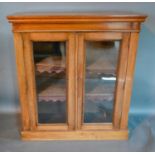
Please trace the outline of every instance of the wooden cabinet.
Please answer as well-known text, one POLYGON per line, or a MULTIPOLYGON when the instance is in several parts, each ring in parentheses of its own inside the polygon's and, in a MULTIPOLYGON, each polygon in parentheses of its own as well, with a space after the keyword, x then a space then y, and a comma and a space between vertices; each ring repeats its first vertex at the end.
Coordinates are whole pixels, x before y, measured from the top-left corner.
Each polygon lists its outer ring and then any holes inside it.
POLYGON ((91 140, 114 139, 128 139, 128 113, 129 109, 133 76, 140 25, 145 19, 146 15, 123 12, 104 12, 102 13, 21 13, 8 16, 8 20, 12 23, 16 53, 16 58, 19 84, 21 108, 22 128, 21 135, 23 139, 30 140, 61 140, 65 139, 72 140, 91 140))

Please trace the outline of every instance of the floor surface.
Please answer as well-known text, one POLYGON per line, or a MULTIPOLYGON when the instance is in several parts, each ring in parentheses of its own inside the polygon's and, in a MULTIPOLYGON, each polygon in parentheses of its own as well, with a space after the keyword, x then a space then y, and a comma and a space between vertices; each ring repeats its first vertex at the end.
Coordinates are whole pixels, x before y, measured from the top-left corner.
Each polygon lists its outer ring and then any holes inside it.
POLYGON ((108 151, 112 152, 113 151, 117 152, 126 151, 124 152, 131 151, 155 151, 155 117, 145 116, 139 116, 135 115, 128 117, 130 118, 129 120, 130 136, 128 141, 23 141, 20 139, 19 130, 20 126, 19 115, 17 114, 0 114, 0 151, 3 152, 5 151, 10 152, 26 152, 30 151, 45 152, 82 152, 88 151, 89 152, 101 152, 108 151))

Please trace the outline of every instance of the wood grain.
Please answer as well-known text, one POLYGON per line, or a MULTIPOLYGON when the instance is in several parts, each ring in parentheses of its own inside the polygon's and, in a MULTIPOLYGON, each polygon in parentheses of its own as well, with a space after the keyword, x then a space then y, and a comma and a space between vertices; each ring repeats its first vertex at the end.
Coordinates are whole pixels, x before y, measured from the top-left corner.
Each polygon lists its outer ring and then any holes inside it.
POLYGON ((85 23, 92 22, 103 22, 108 21, 112 22, 117 21, 126 21, 133 22, 137 21, 142 22, 145 20, 146 16, 145 14, 136 13, 127 11, 121 11, 123 12, 117 11, 104 11, 102 12, 77 12, 79 13, 73 12, 64 12, 60 13, 48 12, 33 12, 17 13, 7 16, 7 17, 10 22, 17 23, 31 23, 29 22, 38 23, 44 23, 48 22, 55 23, 69 22, 73 23, 78 22, 87 22, 85 23))
POLYGON ((75 79, 76 81, 75 72, 75 67, 74 69, 75 63, 75 52, 72 51, 75 51, 75 38, 74 34, 69 34, 69 40, 67 46, 68 44, 67 49, 68 49, 67 62, 67 77, 68 83, 67 90, 68 90, 67 94, 68 110, 68 118, 69 130, 71 130, 75 129, 75 113, 76 115, 75 108, 75 102, 76 98, 75 93, 75 79))
POLYGON ((91 33, 93 32, 89 33, 84 33, 84 36, 85 40, 92 41, 101 41, 105 40, 103 41, 110 40, 110 41, 113 40, 121 40, 122 38, 122 33, 118 32, 115 33, 111 32, 103 32, 105 33, 97 32, 91 33))
POLYGON ((59 24, 60 23, 55 24, 55 23, 37 23, 32 24, 34 23, 13 23, 13 32, 76 32, 74 31, 79 32, 88 31, 86 32, 95 31, 93 32, 100 31, 107 31, 124 32, 139 32, 140 30, 140 22, 133 22, 135 23, 129 22, 98 22, 100 23, 93 22, 95 23, 76 23, 78 24, 70 23, 66 23, 68 24, 63 23, 59 24))
POLYGON ((122 129, 127 129, 128 125, 128 115, 130 103, 131 94, 132 90, 133 77, 135 64, 136 60, 136 56, 138 44, 139 33, 131 33, 131 35, 129 45, 129 51, 128 60, 126 76, 124 88, 124 94, 123 101, 122 114, 121 118, 120 127, 122 129))
POLYGON ((47 32, 45 33, 30 33, 30 40, 35 41, 52 41, 50 42, 55 41, 66 41, 66 40, 68 36, 68 34, 66 33, 51 33, 47 32))
POLYGON ((22 139, 25 140, 127 140, 128 138, 128 131, 126 130, 107 130, 109 131, 105 130, 107 131, 70 131, 66 132, 64 131, 58 132, 60 131, 54 132, 37 132, 23 131, 21 134, 22 139))
POLYGON ((83 115, 84 111, 83 109, 84 105, 83 106, 84 96, 84 81, 85 77, 84 75, 85 54, 84 47, 85 49, 84 42, 84 37, 82 33, 80 33, 79 35, 78 33, 77 40, 77 84, 78 82, 77 91, 77 107, 76 111, 77 115, 76 123, 77 129, 81 129, 82 124, 84 119, 83 115))
POLYGON ((83 124, 81 128, 83 129, 81 130, 88 130, 86 131, 92 130, 97 131, 101 130, 101 131, 105 130, 109 130, 113 129, 113 124, 111 123, 87 123, 83 124))
POLYGON ((26 32, 49 31, 102 31, 107 31, 111 30, 116 31, 137 31, 137 33, 140 29, 140 23, 145 21, 145 20, 147 16, 143 14, 134 13, 130 12, 120 12, 116 11, 114 12, 110 12, 105 12, 84 13, 53 13, 47 12, 19 13, 7 16, 8 20, 13 24, 13 31, 16 32, 26 32))
POLYGON ((36 126, 36 131, 67 131, 69 129, 67 124, 63 124, 62 122, 62 124, 58 123, 59 124, 38 124, 37 128, 36 126))
POLYGON ((24 56, 26 72, 27 86, 28 97, 27 95, 28 102, 26 104, 30 105, 29 106, 30 119, 31 127, 30 125, 31 130, 35 130, 35 129, 37 125, 37 100, 36 93, 35 78, 35 74, 34 63, 33 54, 32 43, 31 41, 28 33, 24 34, 21 35, 23 35, 24 45, 24 56))
POLYGON ((25 131, 30 129, 30 118, 29 107, 27 103, 28 103, 28 99, 27 84, 26 72, 25 63, 23 42, 22 35, 19 33, 14 33, 14 43, 16 51, 15 56, 16 54, 16 61, 18 77, 19 93, 20 98, 21 112, 22 128, 22 130, 26 130, 25 131))
POLYGON ((126 75, 127 61, 128 63, 129 43, 130 33, 125 33, 124 32, 123 37, 121 41, 121 47, 120 47, 118 63, 117 70, 117 80, 115 92, 115 101, 114 108, 113 123, 115 128, 120 128, 120 122, 122 110, 123 98, 124 91, 124 87, 126 75))

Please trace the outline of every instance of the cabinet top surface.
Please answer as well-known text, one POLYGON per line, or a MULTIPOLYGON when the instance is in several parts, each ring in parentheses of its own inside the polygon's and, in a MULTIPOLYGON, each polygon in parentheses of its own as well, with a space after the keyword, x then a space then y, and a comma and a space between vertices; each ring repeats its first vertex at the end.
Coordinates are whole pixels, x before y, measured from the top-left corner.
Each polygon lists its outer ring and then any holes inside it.
POLYGON ((134 21, 132 22, 136 21, 143 22, 147 16, 145 14, 129 12, 109 11, 105 11, 103 12, 89 12, 85 13, 79 12, 81 13, 69 12, 63 12, 59 13, 53 12, 27 12, 17 13, 7 16, 8 20, 11 22, 29 22, 27 21, 36 22, 40 22, 50 20, 48 21, 57 20, 62 20, 79 21, 83 20, 87 21, 87 20, 91 21, 95 20, 102 21, 134 21))

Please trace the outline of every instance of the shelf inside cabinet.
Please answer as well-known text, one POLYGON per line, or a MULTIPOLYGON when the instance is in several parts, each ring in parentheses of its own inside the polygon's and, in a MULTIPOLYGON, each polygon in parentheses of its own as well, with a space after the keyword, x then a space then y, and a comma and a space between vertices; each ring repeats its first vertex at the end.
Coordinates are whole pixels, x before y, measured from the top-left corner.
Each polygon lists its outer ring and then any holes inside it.
POLYGON ((66 99, 66 87, 65 80, 59 79, 50 79, 44 78, 45 80, 46 81, 39 85, 38 83, 38 97, 39 101, 49 101, 51 100, 56 102, 57 101, 65 101, 66 99))
MULTIPOLYGON (((113 60, 115 60, 114 56, 108 57, 104 55, 102 56, 103 55, 98 55, 100 56, 96 58, 96 61, 90 60, 86 67, 86 71, 90 74, 99 74, 106 73, 110 74, 111 73, 116 74, 115 68, 116 62, 113 60)), ((36 68, 37 72, 41 73, 45 72, 52 73, 58 73, 65 72, 65 61, 63 57, 55 56, 50 56, 36 63, 36 68)))
POLYGON ((104 82, 103 80, 99 79, 86 79, 85 84, 86 82, 85 95, 85 96, 87 100, 91 100, 95 101, 94 100, 102 101, 104 100, 109 101, 113 99, 114 90, 114 86, 113 83, 109 82, 104 82))
MULTIPOLYGON (((56 101, 65 101, 66 97, 66 85, 65 80, 59 79, 47 79, 45 76, 44 80, 46 81, 39 84, 38 85, 38 95, 39 101, 43 101, 41 100, 47 101, 51 101, 49 100, 56 101)), ((114 86, 112 84, 103 82, 101 79, 97 79, 93 80, 87 79, 86 82, 87 84, 86 89, 86 93, 85 97, 88 99, 93 100, 112 100, 113 96, 113 91, 114 86)))
POLYGON ((86 43, 86 53, 90 53, 86 55, 86 71, 92 72, 105 73, 115 73, 116 71, 117 61, 118 53, 119 43, 114 41, 97 41, 95 42, 91 41, 86 43))
POLYGON ((36 70, 40 73, 46 72, 51 73, 58 73, 65 72, 65 59, 64 61, 63 57, 55 56, 50 56, 46 58, 45 58, 39 62, 37 63, 36 64, 36 70))

